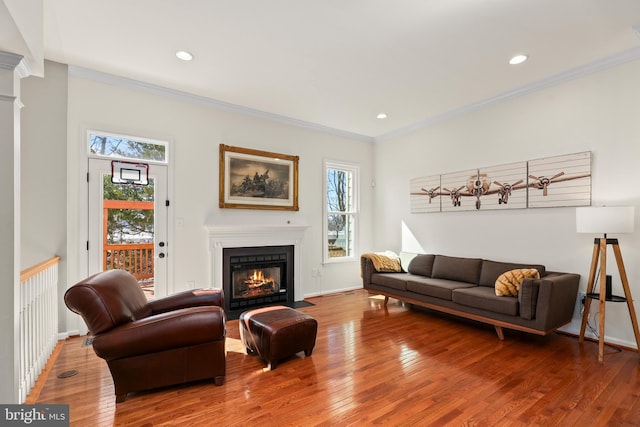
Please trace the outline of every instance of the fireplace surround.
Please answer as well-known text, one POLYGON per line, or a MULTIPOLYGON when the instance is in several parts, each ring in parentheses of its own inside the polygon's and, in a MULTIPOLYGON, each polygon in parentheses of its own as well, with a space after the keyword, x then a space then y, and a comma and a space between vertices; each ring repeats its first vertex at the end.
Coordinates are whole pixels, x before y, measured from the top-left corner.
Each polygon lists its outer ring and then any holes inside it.
MULTIPOLYGON (((268 246, 293 246, 293 260, 290 264, 292 268, 293 285, 288 287, 294 291, 291 297, 293 302, 302 301, 304 296, 301 280, 301 269, 303 257, 304 237, 305 232, 309 225, 288 224, 284 225, 204 225, 208 235, 210 258, 210 283, 213 288, 223 289, 223 254, 225 248, 244 248, 268 246)), ((228 299, 226 293, 224 299, 228 299)))

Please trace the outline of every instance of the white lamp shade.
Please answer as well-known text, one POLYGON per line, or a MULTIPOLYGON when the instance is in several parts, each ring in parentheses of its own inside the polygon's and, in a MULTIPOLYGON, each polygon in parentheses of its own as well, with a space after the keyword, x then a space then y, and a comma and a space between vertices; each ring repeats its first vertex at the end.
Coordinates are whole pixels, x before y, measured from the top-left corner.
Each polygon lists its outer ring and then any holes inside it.
POLYGON ((627 207, 580 207, 576 208, 576 231, 579 233, 601 234, 612 233, 610 234, 634 233, 634 222, 635 218, 633 205, 627 207))

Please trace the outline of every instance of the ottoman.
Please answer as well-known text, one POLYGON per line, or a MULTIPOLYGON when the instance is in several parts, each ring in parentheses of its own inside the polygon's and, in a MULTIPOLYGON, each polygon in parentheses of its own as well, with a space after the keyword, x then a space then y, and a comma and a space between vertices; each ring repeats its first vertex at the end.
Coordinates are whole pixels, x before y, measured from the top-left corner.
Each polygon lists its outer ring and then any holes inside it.
POLYGON ((277 362, 304 350, 306 356, 310 356, 315 345, 317 330, 317 322, 313 317, 291 308, 283 306, 272 306, 243 312, 239 319, 239 326, 241 341, 246 348, 248 354, 258 354, 267 364, 269 369, 275 369, 277 362))

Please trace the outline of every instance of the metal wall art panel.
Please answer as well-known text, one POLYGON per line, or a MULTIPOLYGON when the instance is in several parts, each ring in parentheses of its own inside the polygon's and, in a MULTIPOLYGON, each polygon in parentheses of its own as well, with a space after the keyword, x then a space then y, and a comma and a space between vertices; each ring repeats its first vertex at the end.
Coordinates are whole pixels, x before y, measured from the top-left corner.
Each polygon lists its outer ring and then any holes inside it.
POLYGON ((478 169, 469 170, 446 174, 442 175, 441 179, 442 189, 441 187, 442 207, 442 211, 465 211, 477 209, 475 202, 470 196, 473 196, 474 184, 478 178, 478 169))
POLYGON ((416 178, 410 180, 410 197, 411 213, 420 213, 437 212, 441 211, 440 184, 441 175, 435 175, 426 177, 416 178))
POLYGON ((532 160, 528 162, 529 193, 528 208, 569 206, 589 206, 591 202, 591 152, 584 152, 575 154, 532 160))
POLYGON ((571 206, 587 206, 591 204, 591 151, 559 156, 478 169, 412 179, 410 183, 411 213, 420 213, 444 211, 464 211, 486 209, 512 209, 571 206))
POLYGON ((476 191, 478 194, 478 202, 480 202, 480 196, 482 196, 482 204, 478 203, 478 209, 498 209, 502 210, 527 208, 527 162, 519 162, 503 165, 479 169, 479 176, 482 180, 483 185, 481 191, 476 191))

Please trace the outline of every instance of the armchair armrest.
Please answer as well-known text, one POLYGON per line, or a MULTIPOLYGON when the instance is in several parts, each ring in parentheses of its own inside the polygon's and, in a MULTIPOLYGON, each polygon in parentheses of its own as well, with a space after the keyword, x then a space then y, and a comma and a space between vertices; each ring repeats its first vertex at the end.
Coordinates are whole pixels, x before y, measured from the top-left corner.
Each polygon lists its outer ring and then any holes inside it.
POLYGON ((102 334, 96 335, 93 341, 93 348, 98 356, 108 361, 118 359, 160 352, 176 348, 181 348, 217 340, 224 340, 226 331, 225 326, 225 317, 223 309, 217 306, 203 306, 177 310, 148 317, 125 324, 102 334))
POLYGON ((163 313, 179 309, 200 306, 215 306, 224 307, 224 295, 222 289, 199 289, 197 290, 190 290, 181 292, 151 301, 148 304, 152 315, 163 313))

